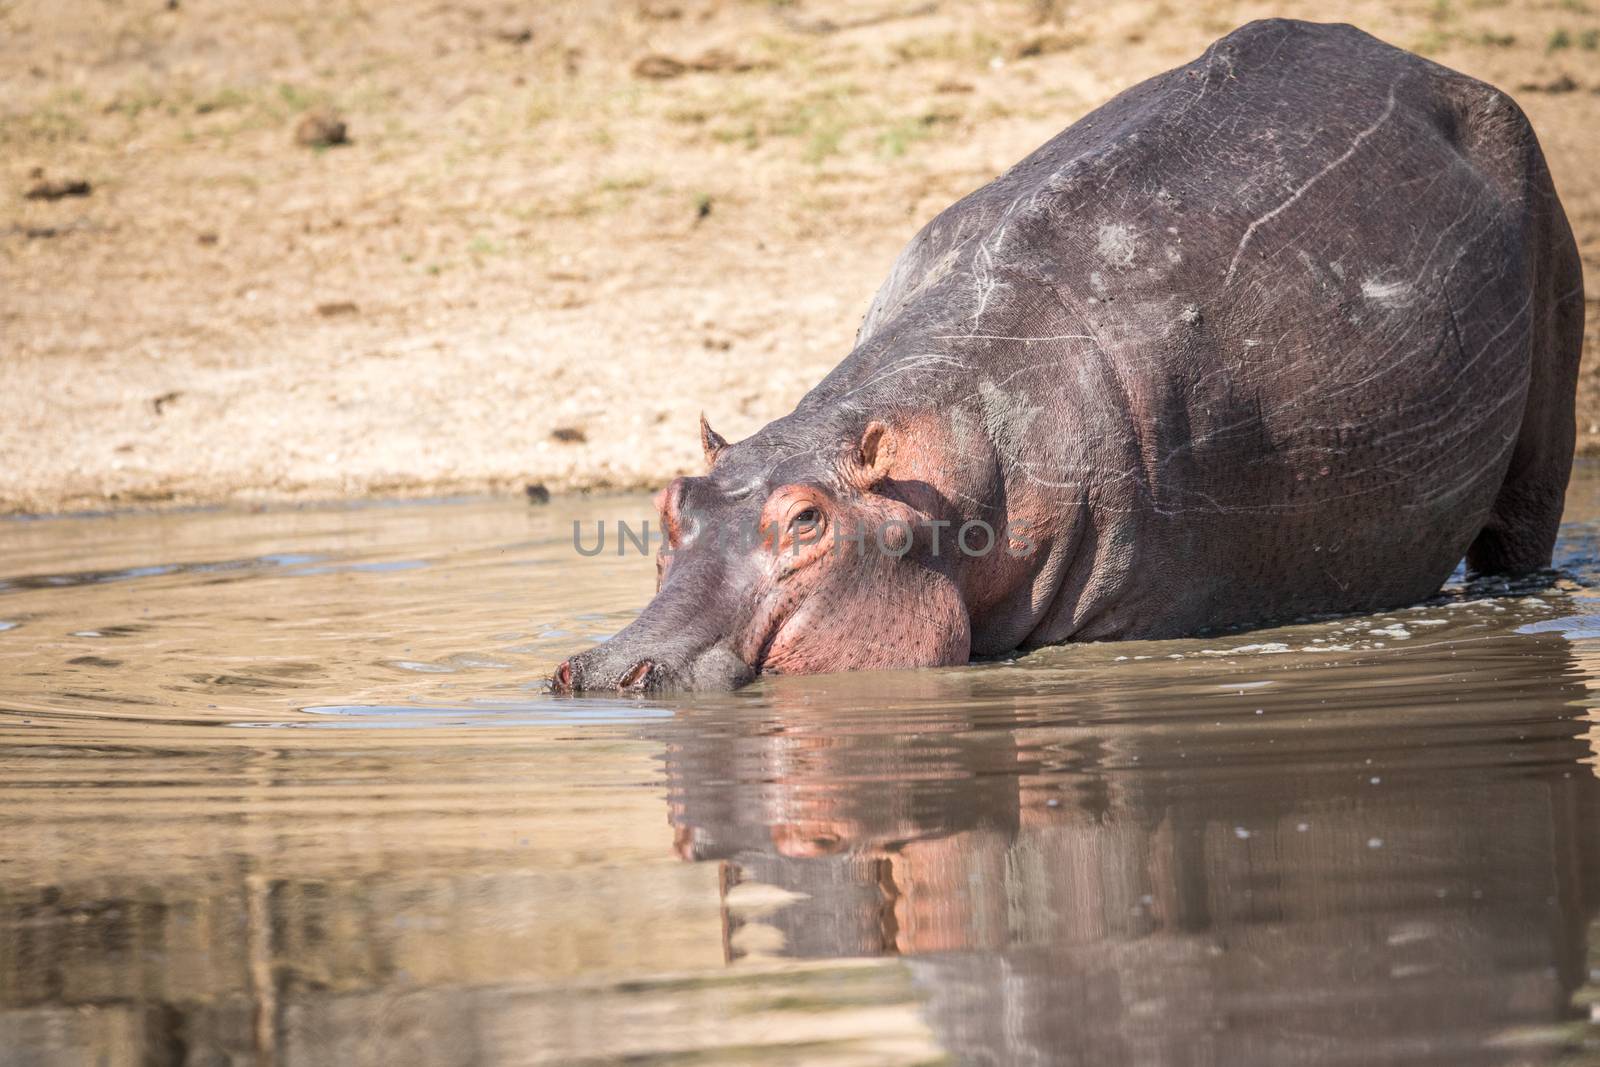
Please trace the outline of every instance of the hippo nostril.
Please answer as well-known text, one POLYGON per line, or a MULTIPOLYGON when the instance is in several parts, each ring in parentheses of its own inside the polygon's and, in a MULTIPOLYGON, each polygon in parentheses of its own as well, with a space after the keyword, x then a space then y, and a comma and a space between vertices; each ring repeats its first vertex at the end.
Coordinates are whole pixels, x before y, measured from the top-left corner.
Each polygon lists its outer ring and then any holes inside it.
POLYGON ((635 665, 618 681, 618 690, 643 691, 648 687, 651 675, 655 667, 655 663, 647 659, 641 661, 635 665))
POLYGON ((557 692, 568 693, 572 692, 573 686, 573 674, 570 660, 561 663, 556 670, 552 678, 553 689, 557 692))

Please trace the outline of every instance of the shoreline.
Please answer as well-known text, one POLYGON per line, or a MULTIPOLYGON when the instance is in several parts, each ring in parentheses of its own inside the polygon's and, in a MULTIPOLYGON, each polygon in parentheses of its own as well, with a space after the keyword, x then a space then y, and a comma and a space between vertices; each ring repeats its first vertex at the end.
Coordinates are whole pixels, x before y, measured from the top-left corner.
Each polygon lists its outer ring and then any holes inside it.
MULTIPOLYGON (((342 22, 294 8, 267 17, 247 0, 155 11, 21 0, 0 14, 0 515, 513 494, 536 482, 557 494, 652 490, 701 468, 698 416, 735 441, 784 414, 848 354, 857 325, 899 251, 926 221, 1122 89, 1186 61, 1255 12, 1215 0, 1177 10, 1140 0, 1093 12, 1034 2, 919 7, 858 27, 845 0, 806 0, 808 32, 770 5, 687 0, 540 7, 511 29, 417 0, 400 0, 342 22), (298 131, 326 110, 348 126, 344 143, 307 146, 298 131)), ((1577 404, 1578 456, 1600 454, 1600 10, 1560 4, 1350 0, 1338 7, 1284 0, 1278 15, 1351 21, 1380 37, 1507 90, 1532 119, 1586 263, 1588 320, 1577 404)))
MULTIPOLYGON (((242 498, 237 496, 179 502, 37 511, 16 510, 0 513, 0 521, 29 523, 62 520, 110 519, 125 516, 156 516, 229 513, 250 514, 322 510, 334 511, 413 507, 445 507, 454 505, 496 503, 537 509, 579 501, 589 502, 611 498, 648 499, 660 486, 643 484, 636 486, 609 485, 549 490, 545 499, 532 500, 524 488, 463 488, 430 492, 423 486, 414 494, 368 494, 364 495, 242 498)), ((1575 452, 1572 478, 1578 478, 1583 470, 1600 471, 1600 451, 1575 452)))

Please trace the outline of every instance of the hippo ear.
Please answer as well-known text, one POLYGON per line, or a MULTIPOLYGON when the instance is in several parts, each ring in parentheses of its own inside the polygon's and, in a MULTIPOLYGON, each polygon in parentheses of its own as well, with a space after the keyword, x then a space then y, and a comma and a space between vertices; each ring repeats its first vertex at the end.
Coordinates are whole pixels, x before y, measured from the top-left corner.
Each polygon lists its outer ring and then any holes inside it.
POLYGON ((727 445, 727 441, 713 430, 702 411, 700 418, 700 438, 708 469, 713 466, 720 451, 727 445))
POLYGON ((846 480, 859 491, 867 491, 880 483, 887 475, 894 451, 894 437, 889 428, 881 421, 873 420, 867 425, 857 446, 846 458, 844 472, 846 480))

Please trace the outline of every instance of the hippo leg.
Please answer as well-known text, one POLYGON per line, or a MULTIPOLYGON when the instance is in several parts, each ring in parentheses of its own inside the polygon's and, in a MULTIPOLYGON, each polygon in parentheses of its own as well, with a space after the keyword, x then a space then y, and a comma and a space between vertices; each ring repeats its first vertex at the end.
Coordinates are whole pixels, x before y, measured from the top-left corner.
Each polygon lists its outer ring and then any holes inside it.
MULTIPOLYGON (((1584 329, 1584 292, 1580 262, 1569 231, 1553 244, 1553 268, 1547 276, 1548 300, 1536 300, 1534 306, 1550 309, 1534 325, 1532 343, 1533 365, 1522 425, 1509 468, 1486 523, 1468 549, 1468 568, 1480 574, 1523 575, 1549 566, 1560 521, 1575 443, 1574 396, 1584 329)), ((1566 231, 1560 215, 1546 221, 1566 231)), ((1555 201, 1552 190, 1547 203, 1555 201)))

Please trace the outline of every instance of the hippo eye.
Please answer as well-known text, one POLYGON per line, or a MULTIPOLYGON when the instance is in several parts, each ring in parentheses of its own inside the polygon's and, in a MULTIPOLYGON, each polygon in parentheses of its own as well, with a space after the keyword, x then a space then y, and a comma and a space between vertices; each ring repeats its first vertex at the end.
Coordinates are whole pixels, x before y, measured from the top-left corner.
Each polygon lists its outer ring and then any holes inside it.
POLYGON ((791 532, 813 528, 820 524, 821 514, 818 508, 812 506, 806 508, 795 515, 790 519, 789 526, 791 532))

